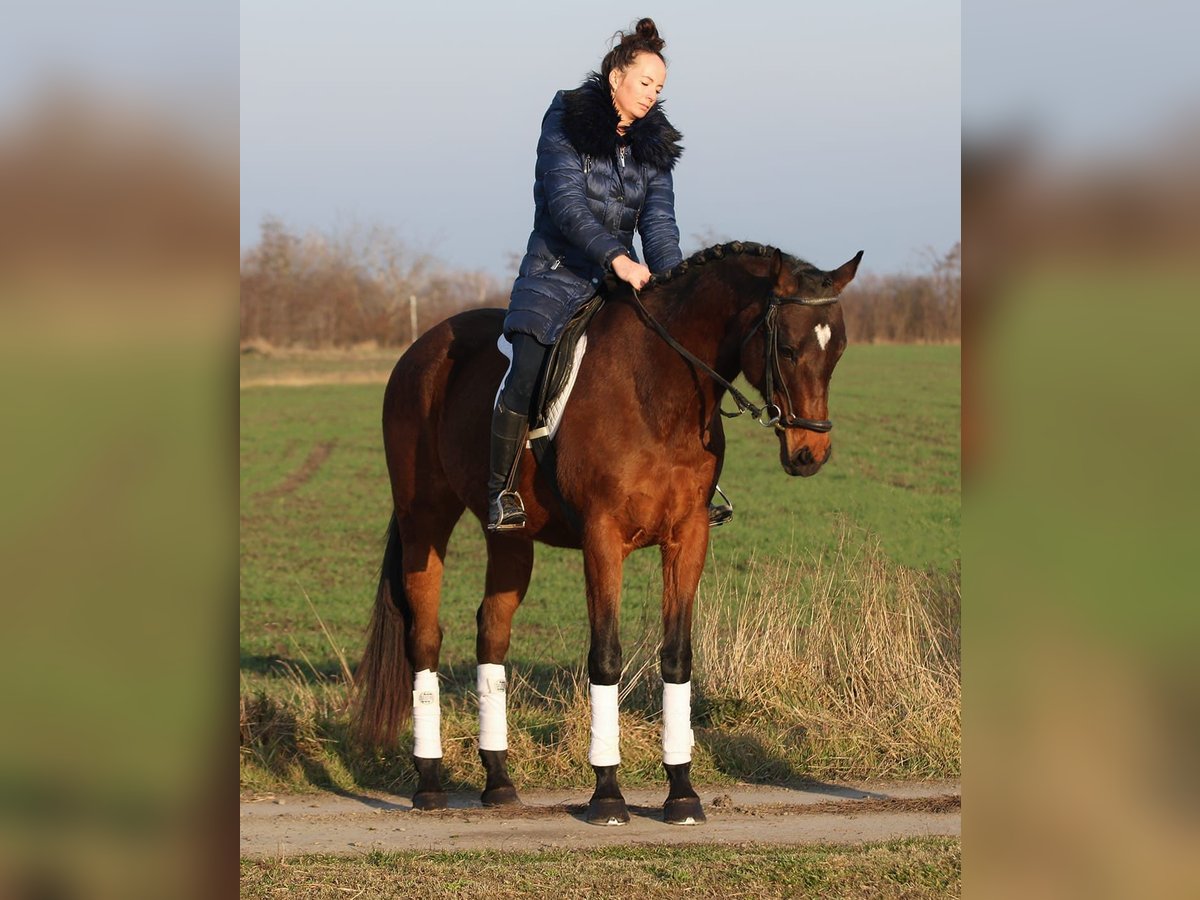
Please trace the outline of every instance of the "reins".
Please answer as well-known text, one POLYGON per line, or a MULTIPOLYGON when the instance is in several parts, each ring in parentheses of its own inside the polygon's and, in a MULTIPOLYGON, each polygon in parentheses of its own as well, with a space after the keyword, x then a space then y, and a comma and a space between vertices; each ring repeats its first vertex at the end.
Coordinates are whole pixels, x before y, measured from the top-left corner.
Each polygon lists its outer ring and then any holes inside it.
POLYGON ((729 412, 717 407, 722 416, 729 418, 739 417, 749 411, 759 425, 781 431, 787 428, 800 428, 821 433, 829 432, 833 426, 832 420, 815 420, 794 415, 792 400, 779 368, 777 339, 778 333, 777 319, 779 307, 786 304, 813 306, 827 305, 837 302, 838 298, 818 298, 780 297, 772 292, 768 299, 767 308, 743 339, 743 346, 759 328, 763 328, 766 347, 766 362, 764 368, 765 385, 764 394, 769 400, 763 407, 756 406, 731 383, 675 340, 661 323, 656 320, 642 302, 637 289, 632 289, 634 301, 647 323, 669 346, 727 390, 733 397, 738 408, 736 412, 729 412), (788 408, 787 414, 776 404, 770 401, 774 393, 774 384, 777 374, 788 408))

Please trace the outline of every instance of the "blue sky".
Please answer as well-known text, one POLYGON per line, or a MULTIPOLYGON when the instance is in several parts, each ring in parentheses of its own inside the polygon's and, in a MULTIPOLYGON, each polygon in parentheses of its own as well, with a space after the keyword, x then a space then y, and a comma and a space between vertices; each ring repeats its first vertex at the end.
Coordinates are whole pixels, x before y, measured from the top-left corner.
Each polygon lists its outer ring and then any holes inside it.
POLYGON ((707 236, 764 241, 829 268, 865 249, 864 271, 889 272, 922 268, 925 249, 946 250, 959 239, 960 25, 958 2, 739 3, 565 4, 561 2, 416 4, 370 0, 337 4, 309 0, 245 0, 241 6, 241 148, 242 246, 256 243, 263 216, 275 215, 297 231, 380 224, 392 227, 417 249, 433 253, 450 264, 508 275, 511 255, 523 250, 531 225, 534 152, 541 117, 556 89, 574 87, 601 59, 614 32, 649 13, 665 38, 669 69, 664 108, 684 136, 685 153, 676 171, 677 212, 686 252, 707 236))

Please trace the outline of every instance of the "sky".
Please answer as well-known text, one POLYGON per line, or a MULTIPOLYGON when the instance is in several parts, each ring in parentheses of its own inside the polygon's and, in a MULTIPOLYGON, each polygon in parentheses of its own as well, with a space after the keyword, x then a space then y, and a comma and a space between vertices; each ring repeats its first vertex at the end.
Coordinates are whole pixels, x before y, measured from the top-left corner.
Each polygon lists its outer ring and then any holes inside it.
POLYGON ((264 217, 276 217, 296 232, 385 225, 411 245, 454 266, 508 276, 532 226, 532 181, 540 120, 556 90, 574 87, 601 62, 614 33, 649 13, 658 25, 669 66, 663 108, 684 137, 685 152, 675 171, 676 205, 684 252, 727 239, 761 240, 829 269, 864 249, 863 272, 918 271, 960 239, 960 26, 958 2, 741 3, 567 4, 560 2, 416 4, 367 0, 337 4, 312 0, 244 0, 241 6, 241 241, 244 248, 257 242, 264 217))
POLYGON ((1155 144, 1173 140, 1178 129, 1200 122, 1200 55, 1196 54, 1197 7, 1193 0, 1145 0, 1135 3, 1095 0, 1008 0, 971 4, 963 21, 965 99, 963 129, 968 139, 985 139, 1015 132, 1035 138, 1040 155, 1067 162, 1093 161, 1115 157, 1135 158, 1155 144))

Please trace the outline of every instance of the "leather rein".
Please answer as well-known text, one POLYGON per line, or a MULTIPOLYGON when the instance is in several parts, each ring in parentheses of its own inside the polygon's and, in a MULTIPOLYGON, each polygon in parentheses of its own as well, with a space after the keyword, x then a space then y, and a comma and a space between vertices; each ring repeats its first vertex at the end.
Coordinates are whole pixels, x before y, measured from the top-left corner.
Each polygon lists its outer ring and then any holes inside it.
POLYGON ((731 394, 738 408, 736 412, 728 412, 719 408, 721 415, 732 419, 749 411, 759 425, 781 431, 791 428, 827 433, 834 425, 830 419, 817 420, 794 415, 793 403, 780 369, 778 349, 778 315, 781 305, 825 306, 837 302, 839 298, 819 298, 781 297, 772 292, 767 299, 767 308, 743 338, 743 348, 757 330, 762 329, 765 341, 764 394, 768 401, 763 407, 758 407, 713 369, 677 342, 643 305, 637 290, 633 288, 632 293, 636 305, 651 328, 674 350, 708 375, 731 394), (773 401, 776 378, 781 388, 788 408, 786 413, 773 401))

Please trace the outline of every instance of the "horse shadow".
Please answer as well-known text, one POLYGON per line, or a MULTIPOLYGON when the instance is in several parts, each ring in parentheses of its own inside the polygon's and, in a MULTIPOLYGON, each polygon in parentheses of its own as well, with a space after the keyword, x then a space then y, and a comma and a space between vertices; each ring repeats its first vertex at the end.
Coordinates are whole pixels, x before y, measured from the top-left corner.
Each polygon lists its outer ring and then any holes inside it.
MULTIPOLYGON (((319 722, 314 736, 311 723, 299 723, 294 712, 276 704, 243 741, 243 749, 253 753, 261 765, 284 782, 295 781, 298 767, 307 785, 379 810, 411 812, 411 802, 365 794, 361 786, 397 797, 411 792, 416 782, 409 758, 403 754, 380 755, 360 745, 347 721, 338 719, 319 722), (335 775, 331 765, 342 770, 335 775)), ((701 694, 696 696, 695 740, 718 772, 739 783, 792 789, 837 798, 867 799, 882 796, 813 778, 796 767, 784 754, 753 733, 709 727, 713 711, 701 694)), ((515 674, 525 690, 544 698, 549 711, 570 691, 586 690, 586 674, 583 668, 514 660, 515 674)), ((448 767, 442 773, 452 808, 473 807, 480 788, 480 773, 469 765, 448 767)), ((465 698, 475 691, 475 661, 458 660, 442 667, 444 695, 465 698)), ((649 681, 631 686, 621 708, 651 720, 659 715, 660 700, 649 681)), ((549 746, 560 742, 562 725, 553 718, 523 726, 538 744, 549 746)), ((288 662, 277 656, 243 657, 243 669, 277 673, 288 662)), ((286 667, 305 674, 310 682, 337 680, 339 670, 332 664, 312 671, 307 667, 286 667)), ((659 805, 632 805, 628 806, 632 817, 660 820, 663 813, 659 805)), ((566 812, 583 822, 587 805, 570 804, 566 812)), ((803 728, 789 739, 804 741, 803 728)))
MULTIPOLYGON (((694 695, 695 734, 697 745, 705 750, 719 773, 744 784, 786 788, 834 798, 863 799, 881 799, 883 795, 817 779, 797 768, 787 756, 755 734, 710 727, 718 709, 700 691, 694 695)), ((586 672, 583 665, 572 667, 513 659, 511 666, 525 688, 545 697, 561 699, 565 691, 581 689, 586 693, 586 672)), ((661 694, 653 677, 630 684, 621 701, 621 710, 654 721, 661 713, 661 694)), ((464 696, 475 690, 475 661, 467 660, 442 665, 447 694, 464 696)), ((551 723, 523 725, 537 743, 545 745, 556 743, 561 738, 561 726, 551 723)), ((657 806, 637 807, 630 805, 630 815, 661 819, 661 808, 657 806)), ((801 744, 808 736, 805 728, 796 728, 787 739, 801 744)), ((582 805, 574 815, 582 820, 587 807, 582 805)), ((470 791, 475 785, 468 783, 462 788, 470 791)))
MULTIPOLYGON (((722 732, 715 729, 697 728, 695 732, 697 746, 704 747, 718 771, 742 783, 782 788, 841 799, 885 799, 885 795, 820 780, 798 770, 790 760, 772 749, 759 737, 745 732, 722 732)), ((802 741, 803 733, 795 736, 802 741)))

